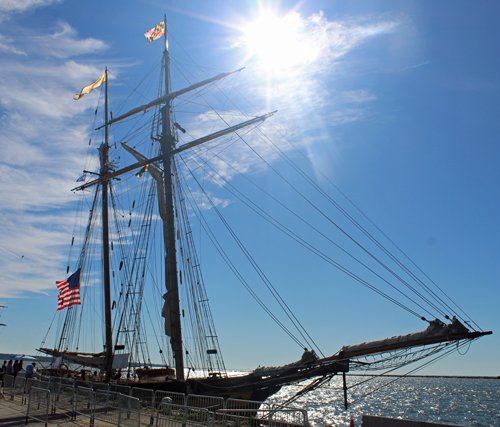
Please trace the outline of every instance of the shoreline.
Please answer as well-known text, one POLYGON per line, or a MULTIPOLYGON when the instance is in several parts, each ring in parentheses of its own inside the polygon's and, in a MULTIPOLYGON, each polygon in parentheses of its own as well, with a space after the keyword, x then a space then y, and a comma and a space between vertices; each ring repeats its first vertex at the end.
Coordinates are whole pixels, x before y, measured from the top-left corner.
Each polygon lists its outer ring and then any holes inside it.
MULTIPOLYGON (((385 377, 397 377, 420 378, 445 378, 468 379, 500 379, 500 376, 477 376, 457 375, 435 375, 437 374, 431 375, 406 375, 402 374, 402 375, 389 374, 383 375, 385 374, 381 374, 376 376, 385 377)), ((351 374, 347 373, 346 376, 361 376, 357 374, 351 374)))
MULTIPOLYGON (((500 379, 500 375, 498 376, 494 376, 480 375, 476 376, 472 375, 471 376, 465 375, 423 375, 409 375, 381 374, 377 376, 384 377, 398 377, 421 378, 445 378, 468 379, 500 379)), ((34 357, 41 363, 49 363, 52 361, 52 357, 48 356, 44 356, 28 355, 34 357)), ((17 354, 0 353, 0 360, 13 360, 17 354)), ((228 372, 251 372, 251 370, 227 369, 228 372)), ((346 376, 363 376, 359 374, 355 374, 347 373, 346 376)))

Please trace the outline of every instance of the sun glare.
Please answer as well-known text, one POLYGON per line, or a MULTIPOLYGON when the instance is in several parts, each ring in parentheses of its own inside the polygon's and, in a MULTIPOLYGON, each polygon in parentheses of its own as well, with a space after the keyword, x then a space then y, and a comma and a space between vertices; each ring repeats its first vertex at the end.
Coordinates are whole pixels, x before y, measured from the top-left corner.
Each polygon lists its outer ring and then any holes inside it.
POLYGON ((305 34, 304 22, 298 13, 293 12, 281 17, 276 15, 271 12, 263 12, 257 19, 246 27, 244 31, 244 39, 249 50, 249 55, 258 57, 265 68, 275 71, 283 70, 289 68, 312 61, 316 58, 316 49, 312 46, 308 46, 309 43, 305 34))

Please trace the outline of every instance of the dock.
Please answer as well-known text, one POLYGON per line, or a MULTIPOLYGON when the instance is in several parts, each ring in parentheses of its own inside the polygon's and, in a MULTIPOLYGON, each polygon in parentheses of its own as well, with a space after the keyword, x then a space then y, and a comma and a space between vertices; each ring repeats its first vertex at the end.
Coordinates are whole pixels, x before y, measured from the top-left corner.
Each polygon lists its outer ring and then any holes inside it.
POLYGON ((274 407, 266 403, 236 399, 225 399, 215 396, 196 395, 146 389, 124 385, 85 382, 54 377, 46 378, 16 378, 6 375, 0 398, 0 427, 55 425, 64 427, 72 425, 100 427, 116 426, 125 427, 141 427, 145 426, 166 427, 248 427, 252 426, 273 427, 308 427, 307 411, 303 409, 274 407))
MULTIPOLYGON (((20 426, 41 427, 57 426, 62 427, 87 427, 91 425, 90 417, 86 417, 74 418, 74 414, 68 413, 63 407, 59 410, 56 408, 45 415, 44 411, 37 408, 28 415, 28 408, 27 401, 18 397, 13 399, 8 395, 0 394, 0 427, 16 427, 20 426)), ((101 419, 92 422, 95 427, 105 427, 118 426, 117 422, 108 422, 101 419)), ((131 425, 138 426, 147 426, 151 427, 151 417, 145 417, 138 423, 136 419, 131 425)), ((119 424, 124 427, 130 424, 126 422, 119 424)))
MULTIPOLYGON (((265 403, 235 399, 224 400, 220 397, 196 395, 186 395, 179 393, 156 391, 119 385, 96 383, 88 383, 81 381, 66 381, 60 378, 29 379, 6 376, 4 384, 0 391, 0 427, 35 426, 52 426, 67 427, 71 426, 108 427, 112 426, 127 427, 258 427, 310 427, 306 409, 276 407, 265 403)), ((364 415, 361 427, 455 427, 451 425, 364 415)))

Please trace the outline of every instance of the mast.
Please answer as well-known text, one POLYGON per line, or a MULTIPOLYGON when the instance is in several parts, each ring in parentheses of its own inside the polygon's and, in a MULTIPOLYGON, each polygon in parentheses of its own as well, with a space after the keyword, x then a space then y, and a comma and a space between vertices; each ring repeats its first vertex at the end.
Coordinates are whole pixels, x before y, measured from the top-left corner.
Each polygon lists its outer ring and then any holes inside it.
MULTIPOLYGON (((107 69, 106 73, 106 113, 105 128, 106 142, 100 146, 101 170, 99 178, 82 185, 73 190, 77 191, 96 185, 102 184, 103 194, 103 221, 106 227, 105 231, 103 223, 103 243, 106 254, 104 258, 104 281, 109 291, 109 238, 107 228, 107 181, 135 169, 148 165, 152 165, 148 172, 158 181, 160 172, 153 174, 154 162, 162 161, 163 170, 162 185, 158 185, 160 210, 165 213, 161 215, 163 222, 163 227, 165 267, 165 286, 167 291, 164 295, 165 302, 162 314, 165 318, 165 333, 169 336, 174 357, 177 380, 184 381, 183 347, 176 249, 176 236, 173 179, 172 181, 173 168, 172 159, 175 154, 237 131, 251 125, 261 123, 273 115, 276 111, 262 115, 195 140, 176 148, 174 132, 171 123, 171 102, 178 97, 226 77, 243 69, 221 74, 191 85, 183 89, 171 92, 169 87, 170 75, 170 61, 165 16, 164 27, 165 46, 164 50, 165 94, 147 104, 135 108, 113 119, 108 120, 107 103, 107 69), (160 145, 160 155, 150 159, 141 156, 137 157, 138 162, 114 172, 109 166, 108 157, 109 146, 107 142, 108 136, 108 129, 110 125, 149 109, 164 104, 160 109, 162 125, 162 131, 159 139, 160 145)), ((111 330, 111 303, 109 294, 105 298, 106 347, 105 364, 105 371, 111 373, 113 353, 111 330)))
MULTIPOLYGON (((103 255, 103 276, 104 304, 105 314, 104 318, 105 322, 105 356, 104 361, 105 381, 109 382, 113 361, 112 332, 111 305, 110 284, 109 224, 108 201, 108 180, 101 182, 102 190, 102 233, 103 255)), ((106 66, 105 87, 105 142, 99 147, 100 159, 100 177, 106 175, 109 171, 109 145, 108 141, 109 137, 108 108, 108 71, 106 66)))
MULTIPOLYGON (((174 143, 174 138, 170 122, 171 110, 171 100, 168 100, 165 105, 161 108, 162 124, 162 134, 160 140, 161 150, 163 155, 164 185, 165 194, 166 216, 163 225, 165 252, 165 283, 167 291, 165 300, 169 310, 170 332, 171 330, 170 339, 175 362, 176 376, 177 380, 184 381, 184 367, 182 341, 181 316, 179 298, 178 279, 175 235, 176 237, 173 192, 172 169, 172 152, 175 148, 174 143)), ((165 25, 164 32, 165 43, 164 56, 165 80, 165 96, 169 95, 170 65, 170 61, 168 49, 167 28, 165 15, 164 20, 165 25)))

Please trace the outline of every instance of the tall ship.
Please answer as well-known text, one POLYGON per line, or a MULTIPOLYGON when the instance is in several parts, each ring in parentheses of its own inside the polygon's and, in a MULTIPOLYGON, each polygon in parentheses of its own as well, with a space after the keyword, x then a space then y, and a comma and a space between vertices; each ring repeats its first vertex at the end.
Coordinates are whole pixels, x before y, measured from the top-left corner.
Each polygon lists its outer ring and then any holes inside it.
MULTIPOLYGON (((171 70, 182 71, 182 64, 173 61, 169 52, 166 19, 145 35, 163 41, 164 49, 156 74, 153 70, 114 114, 109 109, 108 70, 76 98, 100 87, 104 103, 97 108, 83 182, 73 190, 81 195, 79 219, 85 218, 85 225, 72 236, 66 279, 59 282, 59 324, 53 325, 54 343, 44 340, 39 351, 54 358, 52 373, 63 375, 69 363, 96 373, 101 382, 119 381, 154 389, 263 402, 286 385, 303 384, 296 397, 324 385, 337 375, 343 376, 345 405, 348 401, 346 373, 387 373, 399 368, 408 369, 458 350, 490 332, 481 329, 414 265, 406 266, 398 257, 398 249, 368 230, 341 206, 273 138, 285 138, 283 131, 272 124, 276 111, 250 115, 233 104, 227 92, 238 92, 233 80, 244 70, 220 73, 195 82, 187 76, 188 84, 174 88, 171 70), (302 252, 293 268, 308 268, 312 258, 323 263, 335 273, 335 287, 351 286, 353 299, 360 292, 374 293, 373 304, 386 299, 399 312, 418 318, 423 330, 351 345, 345 345, 333 354, 324 354, 302 321, 308 314, 296 315, 266 272, 259 257, 251 254, 246 244, 249 238, 263 246, 273 246, 286 257, 295 247, 302 252), (231 283, 241 283, 255 305, 253 316, 278 327, 297 344, 297 352, 282 366, 259 366, 251 371, 237 374, 227 371, 209 301, 217 293, 217 311, 230 306, 231 289, 223 287, 232 273, 231 283), (270 168, 294 199, 289 205, 270 188, 252 179, 246 164, 254 168, 270 168), (294 173, 310 187, 307 193, 296 189, 286 174, 294 173), (247 211, 241 217, 225 211, 234 204, 247 211), (256 291, 263 287, 274 302, 272 307, 256 291), (273 167, 277 157, 289 167, 286 173, 273 167), (265 225, 241 224, 252 217, 265 225), (206 283, 201 272, 208 270, 212 281, 206 283), (277 207, 286 219, 280 219, 272 205, 277 207), (274 235, 283 236, 284 243, 276 242, 274 235)), ((314 293, 313 274, 309 283, 287 281, 286 287, 314 293)), ((350 327, 348 318, 343 324, 317 325, 340 336, 350 327)), ((317 304, 342 304, 342 299, 328 302, 318 293, 317 304)), ((239 337, 246 336, 245 330, 238 330, 239 337)), ((362 307, 355 316, 364 317, 362 307)), ((255 343, 255 348, 272 344, 255 343)))

